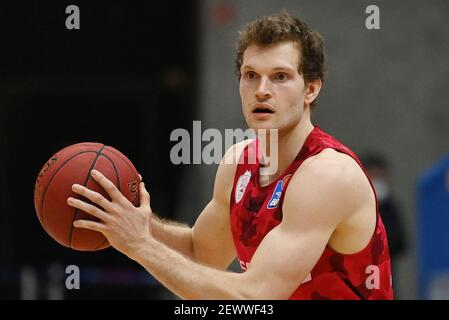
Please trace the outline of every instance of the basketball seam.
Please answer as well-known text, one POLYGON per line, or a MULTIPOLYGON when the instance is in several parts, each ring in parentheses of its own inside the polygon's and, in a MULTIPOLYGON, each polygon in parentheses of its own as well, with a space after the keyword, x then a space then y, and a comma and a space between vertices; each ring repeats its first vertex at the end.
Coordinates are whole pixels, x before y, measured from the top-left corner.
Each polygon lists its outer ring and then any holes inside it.
POLYGON ((54 178, 59 171, 63 168, 66 163, 78 156, 82 154, 89 153, 96 153, 96 151, 82 151, 72 156, 61 164, 58 168, 53 174, 46 185, 45 189, 42 195, 42 201, 40 211, 40 218, 43 226, 45 231, 47 231, 44 221, 44 206, 46 194, 51 183, 54 178))
MULTIPOLYGON (((119 191, 121 191, 120 182, 120 177, 118 173, 118 171, 116 167, 114 162, 107 156, 103 153, 100 153, 100 156, 104 156, 112 165, 114 169, 117 179, 117 186, 119 191)), ((107 240, 105 237, 102 242, 98 246, 94 248, 94 251, 99 249, 100 247, 104 245, 104 244, 107 240)))
MULTIPOLYGON (((137 170, 131 166, 121 155, 106 147, 105 149, 112 153, 122 160, 122 161, 132 170, 130 171, 137 170)), ((135 178, 138 179, 138 177, 135 178)))
MULTIPOLYGON (((95 165, 98 159, 101 154, 101 151, 107 146, 103 145, 102 145, 100 149, 97 151, 93 151, 97 154, 94 160, 93 161, 91 166, 87 174, 87 176, 83 184, 84 187, 86 187, 89 180, 91 176, 91 172, 95 165)), ((68 244, 71 249, 72 247, 72 240, 74 225, 73 227, 73 222, 76 220, 79 210, 78 208, 75 208, 73 214, 71 227, 69 233, 69 242, 68 244)))
POLYGON ((120 182, 120 177, 118 173, 118 171, 116 167, 114 162, 106 155, 103 153, 101 153, 100 156, 104 156, 112 165, 113 167, 117 178, 118 190, 121 191, 120 182))
POLYGON ((94 248, 94 252, 95 251, 101 248, 107 241, 107 240, 105 237, 104 239, 100 245, 94 248))
MULTIPOLYGON (((131 171, 137 171, 137 169, 131 165, 129 164, 130 160, 121 156, 119 153, 115 152, 106 146, 105 150, 106 149, 107 150, 118 157, 120 159, 128 166, 131 171)), ((136 181, 137 180, 140 180, 138 176, 135 176, 136 181)), ((140 202, 140 193, 139 195, 139 204, 140 202)))

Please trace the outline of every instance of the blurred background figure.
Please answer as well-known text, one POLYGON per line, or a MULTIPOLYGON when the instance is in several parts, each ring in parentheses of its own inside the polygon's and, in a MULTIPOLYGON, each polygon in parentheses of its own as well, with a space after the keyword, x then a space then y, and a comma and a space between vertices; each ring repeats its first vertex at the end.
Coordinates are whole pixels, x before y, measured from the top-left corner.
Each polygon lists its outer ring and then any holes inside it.
POLYGON ((397 280, 397 261, 401 254, 403 254, 406 249, 406 239, 402 222, 401 217, 400 207, 392 193, 391 180, 391 169, 387 160, 383 155, 376 153, 369 153, 361 158, 362 163, 366 170, 373 184, 376 191, 379 206, 379 210, 386 229, 389 242, 391 259, 392 263, 393 283, 395 290, 395 298, 398 299, 397 280))

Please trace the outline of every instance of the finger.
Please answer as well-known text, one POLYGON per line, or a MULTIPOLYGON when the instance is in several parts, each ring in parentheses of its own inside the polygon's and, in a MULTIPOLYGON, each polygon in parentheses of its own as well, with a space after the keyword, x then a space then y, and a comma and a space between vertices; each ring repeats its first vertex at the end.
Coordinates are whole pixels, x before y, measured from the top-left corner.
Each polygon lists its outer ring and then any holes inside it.
POLYGON ((73 223, 74 227, 79 228, 87 229, 100 232, 104 234, 104 233, 106 230, 106 226, 103 224, 98 222, 87 220, 75 220, 73 223))
POLYGON ((142 177, 139 173, 138 175, 139 179, 139 183, 140 182, 142 181, 142 177))
POLYGON ((139 188, 140 186, 140 206, 150 206, 150 195, 146 189, 144 184, 145 183, 141 182, 139 188))
POLYGON ((91 170, 91 174, 95 181, 101 185, 105 191, 106 191, 113 201, 122 202, 126 199, 112 182, 106 178, 103 174, 96 170, 91 170))
POLYGON ((110 220, 110 216, 102 210, 93 205, 87 203, 81 200, 70 197, 67 199, 67 203, 71 206, 75 208, 77 208, 89 214, 98 218, 103 221, 108 221, 110 220))
POLYGON ((103 197, 100 193, 93 191, 83 186, 76 184, 72 185, 72 190, 76 193, 88 199, 94 203, 100 206, 107 211, 112 211, 112 203, 108 200, 103 197))

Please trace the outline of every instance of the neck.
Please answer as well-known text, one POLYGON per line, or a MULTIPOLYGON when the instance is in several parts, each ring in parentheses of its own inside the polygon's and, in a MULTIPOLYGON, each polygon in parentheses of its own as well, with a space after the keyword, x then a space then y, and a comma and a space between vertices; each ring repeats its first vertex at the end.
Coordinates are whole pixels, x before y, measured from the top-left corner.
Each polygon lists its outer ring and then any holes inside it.
POLYGON ((299 123, 294 127, 285 132, 278 131, 277 148, 277 155, 278 153, 277 162, 277 166, 274 162, 275 158, 274 152, 276 151, 272 146, 270 149, 270 135, 268 130, 267 135, 261 135, 258 137, 260 142, 260 147, 268 159, 269 157, 269 163, 265 163, 265 166, 272 166, 278 168, 269 174, 276 177, 286 170, 293 161, 303 146, 306 139, 314 127, 311 121, 309 108, 307 108, 304 113, 299 123))

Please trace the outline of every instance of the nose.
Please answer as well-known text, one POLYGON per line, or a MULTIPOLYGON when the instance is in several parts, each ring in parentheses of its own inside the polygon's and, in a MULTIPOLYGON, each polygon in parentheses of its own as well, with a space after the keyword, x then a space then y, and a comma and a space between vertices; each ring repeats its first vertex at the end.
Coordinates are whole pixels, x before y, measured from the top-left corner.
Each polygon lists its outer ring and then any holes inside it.
POLYGON ((269 79, 262 77, 260 81, 259 85, 255 93, 257 99, 260 100, 266 100, 272 97, 272 95, 271 91, 269 87, 269 79))

